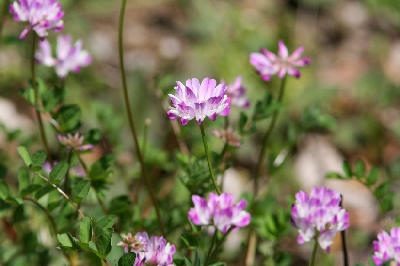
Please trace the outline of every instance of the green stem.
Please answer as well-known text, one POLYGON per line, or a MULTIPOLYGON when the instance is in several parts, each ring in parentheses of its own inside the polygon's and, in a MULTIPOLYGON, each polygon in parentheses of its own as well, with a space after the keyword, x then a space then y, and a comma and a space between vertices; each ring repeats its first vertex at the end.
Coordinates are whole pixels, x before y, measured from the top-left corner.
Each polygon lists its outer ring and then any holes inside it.
POLYGON ((228 234, 235 228, 236 228, 235 226, 231 226, 227 232, 226 232, 218 243, 211 255, 210 257, 211 259, 218 250, 224 242, 228 234))
POLYGON ((212 251, 217 238, 218 232, 217 228, 216 227, 210 244, 210 245, 207 256, 206 260, 204 265, 207 266, 209 265, 209 261, 211 257, 212 251))
POLYGON ((49 220, 55 234, 56 236, 59 232, 54 219, 51 215, 49 211, 36 201, 35 199, 27 197, 22 198, 27 201, 29 201, 33 203, 40 209, 44 212, 49 220))
POLYGON ((10 4, 8 0, 3 0, 3 3, 1 7, 0 8, 0 46, 2 45, 1 40, 2 42, 2 31, 5 20, 5 19, 7 12, 9 4, 10 4))
MULTIPOLYGON (((258 180, 261 173, 261 169, 264 161, 265 159, 268 141, 271 135, 273 129, 275 125, 279 112, 275 111, 273 115, 272 119, 266 134, 262 142, 262 147, 260 151, 259 159, 257 164, 255 177, 254 180, 254 186, 253 191, 254 197, 256 197, 258 193, 258 180)), ((284 93, 286 81, 286 75, 282 80, 277 101, 278 101, 279 104, 282 100, 284 93)))
POLYGON ((311 261, 309 265, 310 266, 314 266, 316 255, 318 246, 318 242, 316 238, 315 240, 312 256, 311 261))
POLYGON ((36 116, 38 120, 39 130, 42 142, 46 152, 48 160, 51 166, 53 166, 53 161, 50 153, 48 144, 45 132, 41 115, 39 110, 40 106, 39 94, 36 81, 35 66, 35 56, 36 42, 37 38, 36 34, 33 30, 32 32, 33 36, 32 44, 31 59, 31 66, 30 64, 32 79, 32 86, 34 90, 34 108, 36 116))
MULTIPOLYGON (((88 169, 85 163, 82 159, 78 153, 77 151, 75 154, 77 157, 79 161, 87 176, 91 183, 92 186, 93 184, 93 180, 89 170, 88 169)), ((96 188, 95 190, 96 190, 95 192, 97 200, 98 201, 101 208, 103 212, 106 216, 109 215, 107 208, 106 209, 105 205, 98 195, 97 192, 96 188)))
MULTIPOLYGON (((346 237, 345 230, 344 230, 342 231, 341 232, 341 236, 342 246, 344 266, 348 266, 349 265, 348 254, 347 250, 346 237)), ((341 198, 340 207, 342 207, 343 201, 343 196, 341 193, 341 198)))
POLYGON ((54 184, 48 179, 42 175, 36 172, 34 172, 35 175, 41 178, 46 181, 49 185, 53 186, 63 197, 69 201, 72 206, 76 209, 79 214, 80 214, 81 218, 85 218, 85 216, 80 210, 78 205, 74 203, 66 193, 60 188, 56 185, 54 184))
POLYGON ((126 77, 124 64, 123 49, 123 26, 125 11, 126 4, 127 0, 122 0, 122 2, 119 19, 118 39, 119 55, 119 60, 121 73, 122 83, 123 87, 124 101, 126 108, 131 133, 133 137, 137 155, 141 166, 141 172, 152 201, 153 205, 155 208, 158 222, 161 233, 164 235, 164 229, 158 204, 152 186, 151 182, 147 175, 145 168, 144 159, 140 149, 140 146, 136 131, 132 114, 131 107, 129 101, 128 91, 126 77))
POLYGON ((204 127, 202 123, 200 125, 201 133, 205 150, 208 163, 208 166, 213 184, 216 190, 219 195, 222 193, 216 181, 211 163, 211 159, 209 153, 206 136, 204 131, 204 127))

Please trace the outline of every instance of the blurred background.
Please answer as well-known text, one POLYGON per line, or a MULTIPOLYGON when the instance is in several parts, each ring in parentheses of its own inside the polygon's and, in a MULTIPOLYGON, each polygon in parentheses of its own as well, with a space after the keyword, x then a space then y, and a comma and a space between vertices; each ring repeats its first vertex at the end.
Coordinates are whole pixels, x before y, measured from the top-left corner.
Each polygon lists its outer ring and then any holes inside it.
MULTIPOLYGON (((278 40, 283 40, 291 53, 299 46, 306 48, 303 57, 313 58, 310 66, 301 69, 302 75, 299 80, 289 76, 283 102, 286 106, 280 115, 270 143, 270 166, 261 181, 262 191, 275 196, 278 203, 282 205, 300 189, 309 192, 314 185, 325 185, 338 190, 344 195, 344 205, 351 213, 351 227, 348 233, 351 262, 366 261, 372 254, 371 244, 377 232, 388 228, 397 217, 398 210, 380 214, 378 203, 366 187, 355 181, 325 180, 324 176, 330 171, 342 172, 342 161, 347 160, 352 164, 360 157, 369 169, 374 165, 381 167, 381 178, 391 180, 391 191, 400 193, 400 0, 272 0, 193 0, 137 0, 128 2, 125 16, 124 39, 125 62, 130 96, 138 129, 142 136, 147 118, 149 147, 145 154, 154 171, 153 175, 162 180, 162 185, 155 185, 160 194, 172 191, 169 181, 173 176, 173 154, 178 147, 165 111, 169 104, 167 94, 172 93, 176 80, 211 77, 232 84, 237 76, 241 76, 251 102, 249 109, 243 112, 250 114, 267 89, 276 95, 280 82, 275 76, 268 84, 262 81, 249 63, 249 54, 263 47, 276 53, 278 40), (272 171, 274 161, 277 169, 272 171)), ((119 179, 131 179, 130 175, 137 176, 136 159, 132 152, 133 143, 130 135, 123 103, 118 56, 118 22, 120 7, 120 1, 92 0, 60 0, 65 12, 63 34, 71 34, 74 40, 82 39, 84 48, 93 55, 93 63, 78 74, 69 74, 66 80, 66 103, 79 104, 82 109, 84 129, 98 127, 102 133, 102 140, 93 153, 84 157, 90 164, 103 154, 112 152, 117 156, 113 183, 108 198, 126 193, 133 197, 134 193, 119 179)), ((17 145, 25 144, 37 150, 40 143, 32 108, 18 95, 18 89, 25 88, 30 77, 29 64, 31 49, 31 34, 21 41, 17 38, 26 25, 14 21, 8 13, 9 0, 1 0, 0 4, 3 8, 0 54, 0 160, 8 169, 7 181, 11 184, 16 184, 15 174, 20 162, 16 150, 17 145)), ((262 138, 268 125, 268 121, 257 125, 257 134, 242 137, 243 146, 232 153, 233 165, 225 176, 225 187, 239 195, 244 191, 251 192, 251 177, 256 165, 262 138)), ((296 233, 294 229, 276 242, 278 250, 291 252, 293 256, 290 265, 305 265, 311 253, 312 244, 296 245, 296 233)), ((181 128, 184 142, 195 155, 204 155, 198 126, 192 122, 181 128)), ((53 70, 39 65, 36 74, 49 85, 60 83, 53 70)), ((322 265, 341 265, 340 245, 332 247, 333 258, 319 254, 322 265)), ((261 240, 258 252, 268 258, 270 241, 266 238, 261 240)), ((209 136, 212 150, 219 152, 223 146, 222 140, 209 136)), ((52 149, 55 153, 58 145, 49 123, 47 128, 52 149)), ((234 107, 229 120, 237 126, 240 110, 234 107)), ((220 127, 224 120, 218 119, 216 123, 206 121, 206 130, 220 127)), ((49 40, 55 45, 56 34, 50 31, 49 40)), ((3 219, 4 230, 12 219, 3 219)), ((397 195, 393 207, 400 207, 397 195)), ((231 259, 235 262, 235 254, 227 254, 231 259)), ((264 261, 258 265, 274 265, 264 261)))

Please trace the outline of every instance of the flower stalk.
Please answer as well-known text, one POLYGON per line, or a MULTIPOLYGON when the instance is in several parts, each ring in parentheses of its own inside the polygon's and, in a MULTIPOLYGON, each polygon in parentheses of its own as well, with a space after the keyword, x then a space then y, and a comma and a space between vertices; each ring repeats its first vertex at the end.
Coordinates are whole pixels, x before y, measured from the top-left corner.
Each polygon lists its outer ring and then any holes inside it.
POLYGON ((317 239, 315 239, 314 244, 312 255, 312 256, 309 266, 314 266, 316 255, 318 246, 318 242, 317 239))
POLYGON ((48 144, 46 136, 42 119, 41 114, 39 110, 40 106, 39 94, 37 85, 36 81, 35 66, 35 51, 36 47, 37 37, 35 32, 33 32, 32 42, 31 63, 30 65, 32 78, 32 85, 34 92, 34 108, 36 116, 38 120, 38 123, 40 135, 44 148, 47 154, 48 160, 51 166, 52 164, 53 166, 53 161, 50 153, 48 144))
POLYGON ((129 101, 128 91, 125 70, 123 52, 123 26, 125 11, 126 4, 127 0, 122 0, 121 8, 120 13, 119 20, 118 39, 119 55, 119 59, 121 74, 123 93, 124 97, 124 101, 126 108, 130 130, 134 140, 134 144, 136 149, 137 156, 140 162, 142 175, 144 180, 152 202, 155 209, 158 222, 161 233, 165 235, 159 207, 152 186, 151 182, 147 174, 145 167, 143 155, 142 155, 138 138, 135 126, 131 108, 129 101))
POLYGON ((200 125, 201 133, 203 141, 204 147, 206 154, 208 165, 212 181, 218 195, 220 195, 222 192, 217 183, 212 166, 211 161, 210 155, 209 153, 207 141, 205 133, 203 124, 201 123, 200 125))
MULTIPOLYGON (((262 142, 262 147, 260 151, 259 159, 256 168, 256 172, 254 180, 254 187, 253 189, 254 197, 256 197, 258 193, 258 180, 261 173, 261 169, 264 161, 265 159, 268 141, 274 128, 279 112, 280 111, 275 111, 273 115, 272 119, 266 134, 262 142)), ((282 100, 284 93, 286 82, 286 75, 282 80, 277 101, 278 101, 279 104, 282 100)))

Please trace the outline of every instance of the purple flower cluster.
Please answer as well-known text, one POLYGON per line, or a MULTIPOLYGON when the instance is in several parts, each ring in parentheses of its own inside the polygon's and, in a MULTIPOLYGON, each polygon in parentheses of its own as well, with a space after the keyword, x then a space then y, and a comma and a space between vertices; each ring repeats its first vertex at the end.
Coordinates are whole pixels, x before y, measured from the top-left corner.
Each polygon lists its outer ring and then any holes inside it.
POLYGON ((297 228, 299 232, 298 243, 302 244, 311 240, 312 239, 317 239, 319 244, 326 252, 330 252, 330 247, 333 242, 333 239, 337 231, 342 231, 348 228, 349 224, 349 213, 340 206, 341 198, 340 194, 333 190, 322 187, 314 187, 309 196, 306 192, 301 191, 296 194, 296 202, 292 205, 291 216, 291 222, 293 226, 297 228))
POLYGON ((10 5, 10 12, 14 17, 14 21, 28 21, 29 24, 23 31, 20 35, 20 39, 24 38, 31 29, 37 33, 39 37, 44 38, 48 35, 48 30, 58 31, 62 30, 64 26, 62 18, 65 15, 61 8, 61 3, 57 1, 53 0, 20 0, 16 1, 10 5))
POLYGON ((208 202, 205 198, 203 198, 197 195, 192 195, 192 200, 194 204, 194 208, 191 208, 188 213, 188 218, 196 225, 214 225, 220 232, 225 233, 228 231, 231 226, 240 227, 247 226, 250 222, 250 214, 244 210, 247 202, 243 199, 236 204, 234 204, 234 198, 232 194, 223 193, 220 195, 210 193, 208 202))
POLYGON ((80 71, 81 67, 88 66, 91 62, 91 58, 90 54, 86 51, 82 49, 82 40, 77 40, 75 44, 76 45, 72 45, 72 37, 69 35, 59 35, 57 39, 57 48, 56 50, 57 58, 52 57, 51 45, 47 39, 44 40, 39 43, 39 50, 35 53, 35 58, 38 62, 43 64, 47 66, 54 66, 57 74, 60 78, 64 79, 70 71, 75 72, 75 73, 80 71))
POLYGON ((384 231, 378 234, 378 241, 373 241, 373 248, 375 252, 373 256, 373 259, 376 265, 381 265, 387 261, 393 260, 397 263, 394 265, 400 266, 400 227, 395 228, 391 228, 390 235, 384 231))
POLYGON ((229 114, 230 108, 230 99, 226 94, 227 88, 227 84, 219 84, 217 87, 216 80, 207 78, 204 79, 201 84, 198 79, 194 78, 186 81, 186 85, 183 85, 181 82, 177 81, 177 86, 175 87, 176 95, 169 94, 173 106, 167 113, 170 119, 176 119, 180 116, 182 125, 186 125, 191 120, 195 118, 200 125, 207 115, 212 120, 216 119, 217 115, 226 116, 229 114))
POLYGON ((287 73, 297 78, 299 78, 301 74, 299 70, 294 67, 302 67, 307 65, 312 62, 310 58, 300 58, 300 57, 304 50, 304 47, 298 47, 289 57, 288 49, 281 39, 278 44, 278 55, 275 54, 261 47, 260 53, 251 53, 250 58, 250 63, 255 67, 257 71, 265 81, 269 81, 273 75, 277 74, 279 78, 283 78, 287 73))
POLYGON ((150 239, 147 232, 138 232, 133 238, 130 232, 128 235, 122 235, 123 240, 116 245, 124 247, 126 253, 131 252, 136 253, 136 258, 133 266, 155 265, 160 266, 173 266, 173 255, 176 251, 175 246, 169 243, 162 237, 152 236, 150 239))

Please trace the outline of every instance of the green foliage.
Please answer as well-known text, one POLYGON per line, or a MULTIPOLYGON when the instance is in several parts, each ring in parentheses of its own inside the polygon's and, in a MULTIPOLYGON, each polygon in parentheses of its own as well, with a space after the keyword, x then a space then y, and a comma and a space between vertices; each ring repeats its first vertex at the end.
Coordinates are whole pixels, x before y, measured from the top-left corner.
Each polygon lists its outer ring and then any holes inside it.
POLYGON ((60 183, 61 181, 67 173, 69 166, 67 162, 63 161, 57 163, 52 169, 50 173, 50 181, 56 184, 60 183))
POLYGON ((23 160, 26 166, 30 167, 32 164, 32 160, 31 155, 29 151, 26 147, 20 146, 16 149, 23 160))
POLYGON ((72 200, 77 203, 80 204, 86 197, 89 192, 90 188, 90 181, 86 179, 82 179, 84 180, 81 180, 72 187, 72 200))
POLYGON ((282 110, 283 109, 283 105, 275 100, 274 99, 272 95, 269 91, 266 91, 265 95, 263 99, 256 102, 256 104, 252 119, 254 120, 252 121, 258 121, 271 117, 274 113, 282 110))
POLYGON ((42 167, 46 160, 47 155, 45 151, 41 149, 41 150, 36 151, 32 156, 32 163, 33 171, 39 171, 43 168, 42 167))
POLYGON ((42 92, 41 98, 43 102, 43 107, 44 111, 50 112, 51 111, 57 106, 63 102, 65 93, 63 88, 59 88, 55 86, 50 88, 43 93, 42 92))
POLYGON ((80 127, 81 123, 80 121, 81 117, 81 110, 79 106, 74 104, 70 105, 63 105, 53 116, 53 117, 57 122, 61 128, 63 132, 67 133, 75 131, 80 127))
POLYGON ((123 255, 118 261, 118 266, 132 266, 134 263, 136 258, 136 254, 132 252, 131 252, 123 255))
POLYGON ((362 160, 358 159, 355 164, 354 170, 348 162, 343 162, 343 168, 344 176, 338 173, 334 172, 328 173, 325 178, 348 180, 354 177, 370 189, 377 200, 379 204, 381 212, 385 213, 393 209, 394 193, 390 189, 391 184, 390 180, 384 181, 378 185, 377 184, 380 174, 380 169, 374 165, 368 173, 366 170, 365 164, 362 160))
POLYGON ((300 124, 303 131, 306 132, 314 131, 319 130, 326 130, 330 131, 336 128, 336 122, 335 120, 332 116, 325 113, 324 113, 319 105, 314 105, 305 109, 302 115, 300 124))

